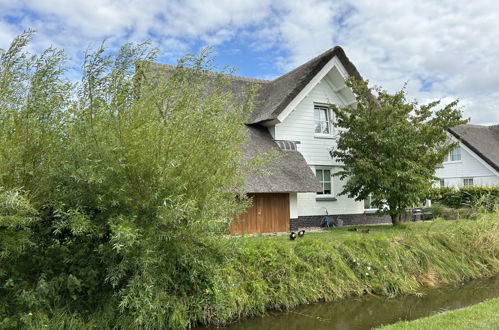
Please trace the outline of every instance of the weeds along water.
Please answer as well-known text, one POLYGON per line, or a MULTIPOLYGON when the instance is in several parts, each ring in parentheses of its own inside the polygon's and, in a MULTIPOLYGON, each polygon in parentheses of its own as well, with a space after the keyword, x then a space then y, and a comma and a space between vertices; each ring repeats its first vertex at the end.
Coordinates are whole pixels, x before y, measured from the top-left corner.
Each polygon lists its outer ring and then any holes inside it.
MULTIPOLYGON (((430 223, 407 224, 397 228, 386 226, 371 227, 370 233, 348 232, 346 228, 335 229, 324 233, 308 233, 292 242, 286 235, 271 237, 265 236, 230 238, 219 238, 211 243, 217 256, 202 276, 197 276, 204 282, 199 285, 205 288, 189 296, 181 296, 172 302, 168 318, 154 321, 178 329, 207 325, 225 325, 250 316, 262 315, 271 311, 289 311, 298 306, 319 302, 332 302, 348 297, 372 296, 377 297, 394 297, 405 294, 418 295, 428 289, 499 274, 499 213, 482 215, 478 220, 445 221, 440 219, 430 223)), ((38 319, 33 315, 29 325, 33 328, 63 329, 133 327, 134 320, 113 310, 101 310, 84 317, 61 310, 56 312, 50 319, 38 319)), ((179 281, 190 274, 179 274, 179 281)))
POLYGON ((401 228, 383 227, 372 228, 370 234, 352 233, 342 229, 329 232, 306 235, 303 239, 293 242, 283 237, 244 237, 238 240, 232 240, 233 249, 218 269, 212 283, 212 290, 206 293, 206 303, 202 313, 198 315, 198 321, 204 324, 224 324, 247 316, 264 314, 266 310, 286 310, 302 304, 320 301, 331 301, 349 296, 358 296, 369 294, 391 297, 402 294, 417 294, 427 287, 433 287, 499 274, 499 262, 497 258, 499 235, 499 214, 488 214, 475 221, 464 220, 456 221, 439 220, 431 223, 405 225, 401 228))

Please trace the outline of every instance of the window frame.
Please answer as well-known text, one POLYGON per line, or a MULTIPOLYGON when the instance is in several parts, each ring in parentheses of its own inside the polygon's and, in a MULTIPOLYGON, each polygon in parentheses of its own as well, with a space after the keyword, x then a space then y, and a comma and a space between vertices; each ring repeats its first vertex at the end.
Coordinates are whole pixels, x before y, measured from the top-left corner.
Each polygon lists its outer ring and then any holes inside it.
POLYGON ((364 210, 374 210, 378 208, 374 207, 373 208, 372 201, 372 193, 367 196, 367 199, 364 199, 364 210), (368 207, 366 207, 366 203, 367 201, 368 203, 368 205, 367 206, 370 206, 368 207))
POLYGON ((440 188, 446 187, 445 186, 445 179, 440 179, 440 188))
POLYGON ((445 157, 443 161, 445 163, 452 163, 461 162, 462 160, 462 155, 461 148, 462 147, 458 146, 457 147, 451 150, 445 157))
POLYGON ((321 137, 330 138, 333 136, 332 113, 330 107, 327 105, 316 103, 314 103, 314 136, 317 137, 321 137), (320 119, 320 113, 319 115, 319 119, 317 122, 316 111, 323 110, 326 116, 327 117, 325 121, 320 119), (322 123, 326 123, 327 125, 327 133, 323 133, 322 130, 322 123), (321 131, 320 133, 316 131, 318 121, 321 125, 320 127, 321 131))
POLYGON ((474 185, 474 181, 472 177, 467 177, 469 178, 463 178, 463 187, 473 187, 474 185), (469 184, 471 181, 471 185, 469 184))
POLYGON ((315 169, 315 173, 316 177, 320 184, 322 188, 322 193, 318 192, 316 194, 317 196, 324 197, 332 197, 334 196, 333 183, 332 168, 328 167, 316 167, 315 169), (324 184, 324 183, 329 182, 330 186, 330 192, 329 194, 325 193, 324 184), (324 180, 324 171, 329 171, 329 181, 324 180), (317 172, 319 171, 323 172, 322 173, 322 180, 320 180, 317 176, 317 172))

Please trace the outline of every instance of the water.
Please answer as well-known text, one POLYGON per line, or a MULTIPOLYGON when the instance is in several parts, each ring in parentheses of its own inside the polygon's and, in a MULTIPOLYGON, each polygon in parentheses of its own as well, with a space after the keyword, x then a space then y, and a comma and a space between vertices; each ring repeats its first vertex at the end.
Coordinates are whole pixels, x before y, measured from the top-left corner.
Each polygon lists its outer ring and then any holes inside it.
POLYGON ((371 296, 367 297, 345 299, 330 303, 320 303, 303 306, 288 312, 271 312, 267 316, 244 319, 223 329, 238 330, 268 329, 277 330, 294 330, 311 329, 315 330, 328 329, 346 330, 361 329, 368 329, 397 322, 403 320, 411 320, 475 304, 494 297, 499 297, 499 276, 494 278, 475 280, 456 286, 431 290, 421 297, 413 296, 403 296, 391 299, 371 296))

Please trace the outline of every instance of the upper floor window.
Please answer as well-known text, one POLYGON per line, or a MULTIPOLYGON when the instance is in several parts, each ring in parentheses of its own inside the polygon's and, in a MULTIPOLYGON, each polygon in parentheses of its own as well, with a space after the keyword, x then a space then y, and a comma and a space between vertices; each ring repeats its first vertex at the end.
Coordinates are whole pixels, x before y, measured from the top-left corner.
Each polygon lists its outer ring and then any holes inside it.
POLYGON ((316 176, 322 187, 322 192, 318 192, 318 194, 325 195, 331 195, 332 193, 332 189, 331 170, 329 169, 316 169, 316 176))
POLYGON ((331 133, 330 122, 330 112, 329 108, 325 106, 315 105, 314 108, 315 129, 315 133, 324 134, 329 134, 331 133))
POLYGON ((461 159, 461 151, 460 147, 457 147, 455 148, 449 152, 449 154, 445 156, 444 161, 444 162, 455 161, 460 161, 461 159))

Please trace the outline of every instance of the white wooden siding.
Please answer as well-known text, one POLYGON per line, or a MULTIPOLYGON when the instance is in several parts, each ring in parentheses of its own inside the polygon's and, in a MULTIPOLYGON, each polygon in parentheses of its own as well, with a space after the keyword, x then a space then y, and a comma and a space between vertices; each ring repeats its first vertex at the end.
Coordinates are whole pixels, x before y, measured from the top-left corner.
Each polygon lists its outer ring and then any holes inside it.
MULTIPOLYGON (((301 142, 297 146, 307 162, 315 173, 315 166, 323 166, 332 167, 333 173, 339 164, 334 163, 330 155, 329 151, 336 146, 336 138, 318 138, 315 133, 314 108, 314 103, 323 104, 336 104, 341 106, 345 106, 344 99, 333 90, 334 86, 329 77, 327 76, 318 83, 285 119, 282 123, 275 125, 273 128, 269 129, 276 140, 289 140, 301 142)), ((326 214, 326 209, 329 214, 356 214, 364 212, 363 202, 357 202, 352 199, 342 196, 337 195, 342 188, 342 184, 338 177, 333 177, 333 195, 338 199, 335 201, 316 201, 317 194, 313 193, 301 193, 297 194, 297 211, 299 216, 316 215, 321 215, 326 214)), ((332 132, 333 137, 337 130, 333 127, 332 132)))
POLYGON ((461 161, 451 162, 444 162, 443 167, 436 170, 436 176, 440 179, 445 179, 445 186, 462 187, 464 178, 473 178, 473 186, 490 186, 499 184, 499 176, 495 170, 490 168, 490 166, 484 164, 483 160, 480 160, 479 157, 465 146, 460 143, 461 153, 461 161))
MULTIPOLYGON (((328 151, 336 145, 336 140, 331 138, 316 138, 314 131, 315 127, 314 116, 314 103, 344 105, 331 88, 324 80, 317 85, 310 92, 289 115, 283 123, 275 125, 274 134, 276 140, 284 140, 301 141, 298 145, 298 150, 302 153, 308 164, 313 165, 333 165, 333 161, 328 151)), ((333 127, 333 137, 335 130, 333 127)))
POLYGON ((299 216, 322 215, 326 215, 326 209, 329 214, 357 214, 364 213, 363 202, 358 202, 345 196, 338 196, 338 192, 342 190, 342 183, 338 177, 333 177, 333 195, 336 197, 337 201, 318 201, 315 199, 319 196, 314 193, 298 193, 297 207, 299 216))

